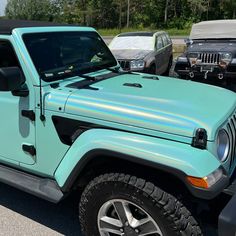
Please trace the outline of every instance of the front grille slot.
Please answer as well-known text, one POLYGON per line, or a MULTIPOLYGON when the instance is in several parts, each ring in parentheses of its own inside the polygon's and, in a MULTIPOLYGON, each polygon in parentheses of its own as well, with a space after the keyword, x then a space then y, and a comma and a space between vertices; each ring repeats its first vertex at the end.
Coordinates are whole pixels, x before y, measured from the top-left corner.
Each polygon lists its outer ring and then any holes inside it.
POLYGON ((236 151, 235 147, 236 141, 236 117, 234 114, 230 119, 227 125, 228 135, 229 133, 230 145, 230 168, 233 167, 234 161, 235 161, 236 151))
POLYGON ((202 63, 211 64, 219 64, 220 60, 220 54, 218 53, 200 53, 198 59, 200 59, 202 63))
POLYGON ((118 60, 119 63, 122 68, 122 69, 126 70, 130 70, 130 61, 122 60, 118 60))

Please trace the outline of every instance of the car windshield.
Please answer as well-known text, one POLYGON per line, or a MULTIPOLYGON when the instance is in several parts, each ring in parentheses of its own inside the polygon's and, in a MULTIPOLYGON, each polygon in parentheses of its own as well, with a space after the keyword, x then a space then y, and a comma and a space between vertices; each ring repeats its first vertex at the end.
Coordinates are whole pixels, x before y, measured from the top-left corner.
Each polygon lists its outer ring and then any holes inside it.
POLYGON ((51 81, 63 78, 71 77, 71 74, 82 74, 110 67, 116 66, 117 63, 114 57, 99 35, 95 32, 50 32, 46 33, 32 33, 23 35, 23 39, 35 66, 42 79, 46 81, 51 81))
POLYGON ((114 39, 113 40, 109 46, 111 50, 125 50, 129 49, 140 50, 153 50, 154 48, 154 42, 153 37, 147 36, 119 36, 114 39))

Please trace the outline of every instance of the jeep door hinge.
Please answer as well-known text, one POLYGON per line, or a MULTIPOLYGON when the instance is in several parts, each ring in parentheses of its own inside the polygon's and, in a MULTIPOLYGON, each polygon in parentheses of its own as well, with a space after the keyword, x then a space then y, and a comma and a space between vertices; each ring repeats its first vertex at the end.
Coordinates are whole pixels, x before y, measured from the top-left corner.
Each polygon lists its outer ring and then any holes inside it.
POLYGON ((23 117, 26 117, 32 121, 35 121, 35 112, 32 110, 22 110, 21 113, 23 117))
POLYGON ((35 156, 36 154, 36 150, 34 146, 33 145, 29 145, 23 144, 22 146, 22 150, 28 153, 32 156, 35 156))

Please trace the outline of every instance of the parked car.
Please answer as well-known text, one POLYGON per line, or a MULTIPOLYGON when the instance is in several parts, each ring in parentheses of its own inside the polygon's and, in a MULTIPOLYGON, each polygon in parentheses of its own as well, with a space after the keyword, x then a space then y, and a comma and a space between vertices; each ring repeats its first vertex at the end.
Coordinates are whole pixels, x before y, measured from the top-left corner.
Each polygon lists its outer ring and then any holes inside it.
MULTIPOLYGON (((85 27, 58 25, 50 23, 0 20, 0 27, 0 149, 0 181, 57 204, 76 190, 78 202, 79 217, 83 235, 87 236, 142 235, 164 236, 191 235, 203 235, 200 221, 201 211, 208 204, 224 192, 230 196, 235 194, 235 173, 236 160, 235 156, 236 128, 236 94, 224 89, 198 83, 172 79, 168 77, 150 75, 123 71, 102 39, 94 29, 85 27)), ((219 219, 219 236, 235 236, 236 200, 233 196, 222 212, 219 219)))
POLYGON ((160 31, 162 32, 138 32, 124 33, 120 34, 113 39, 109 46, 109 47, 123 69, 126 70, 144 72, 152 74, 168 74, 170 68, 172 64, 173 57, 172 50, 172 42, 167 32, 160 31))
POLYGON ((180 78, 204 82, 222 86, 234 90, 234 86, 233 85, 236 81, 236 31, 234 30, 236 26, 236 20, 216 20, 214 21, 204 21, 193 25, 190 35, 189 40, 187 40, 187 49, 184 54, 177 58, 177 61, 175 67, 175 71, 180 78))

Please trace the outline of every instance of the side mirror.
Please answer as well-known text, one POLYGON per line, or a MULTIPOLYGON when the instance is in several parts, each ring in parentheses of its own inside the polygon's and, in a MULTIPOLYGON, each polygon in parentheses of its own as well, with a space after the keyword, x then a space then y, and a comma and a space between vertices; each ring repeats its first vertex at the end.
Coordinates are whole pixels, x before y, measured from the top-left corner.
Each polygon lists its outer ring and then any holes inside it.
POLYGON ((190 39, 188 38, 185 38, 184 41, 188 47, 190 45, 194 42, 190 39))
POLYGON ((3 68, 0 68, 0 91, 12 91, 19 90, 24 82, 25 82, 25 78, 20 68, 18 67, 7 67, 3 68))

